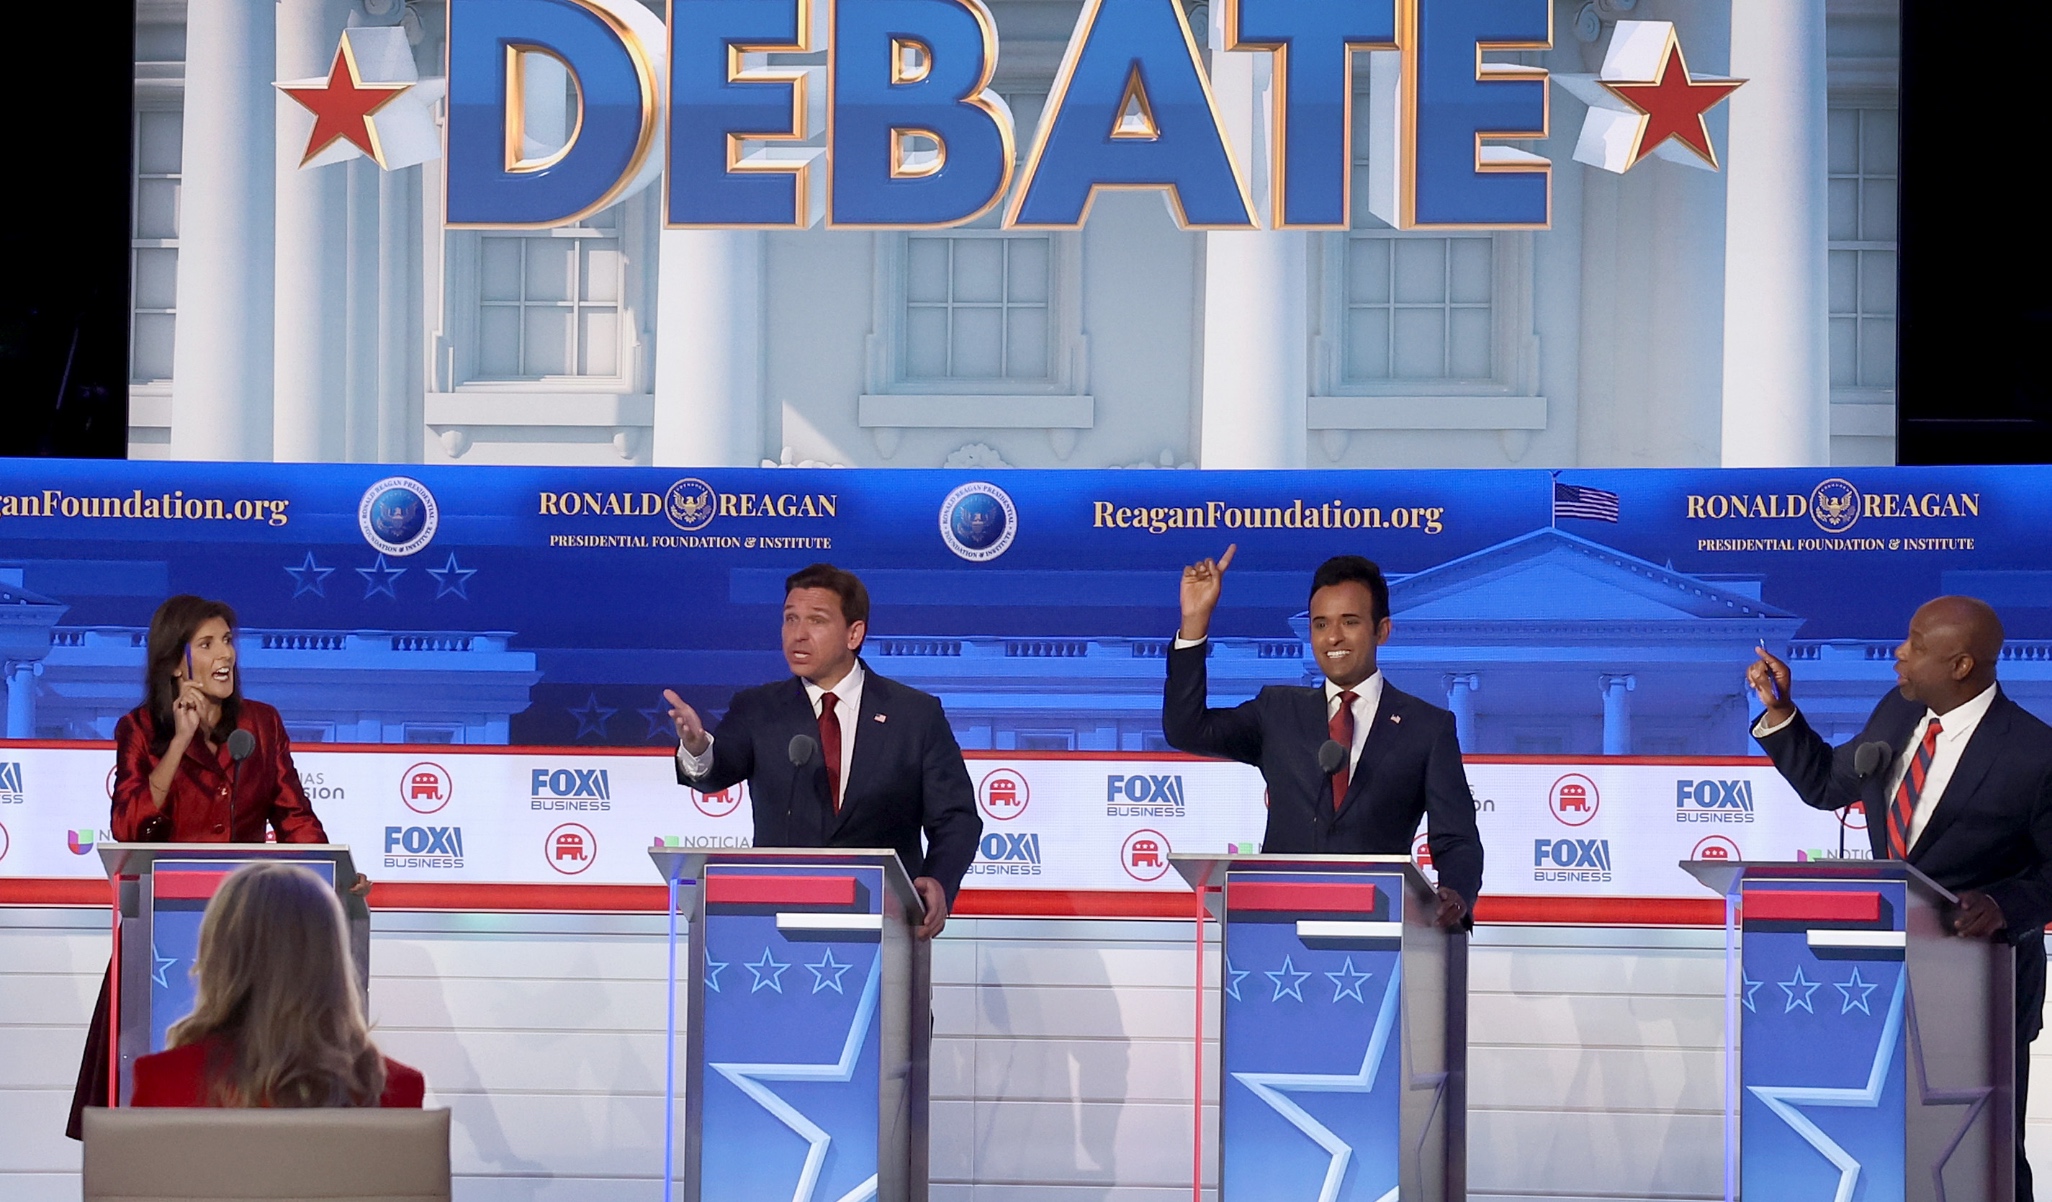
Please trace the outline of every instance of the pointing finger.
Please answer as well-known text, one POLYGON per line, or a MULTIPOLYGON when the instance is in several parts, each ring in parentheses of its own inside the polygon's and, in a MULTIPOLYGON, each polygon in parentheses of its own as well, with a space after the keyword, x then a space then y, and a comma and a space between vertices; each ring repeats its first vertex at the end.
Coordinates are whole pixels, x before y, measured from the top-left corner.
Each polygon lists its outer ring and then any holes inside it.
POLYGON ((1236 544, 1230 544, 1215 566, 1220 573, 1227 569, 1235 556, 1236 544))

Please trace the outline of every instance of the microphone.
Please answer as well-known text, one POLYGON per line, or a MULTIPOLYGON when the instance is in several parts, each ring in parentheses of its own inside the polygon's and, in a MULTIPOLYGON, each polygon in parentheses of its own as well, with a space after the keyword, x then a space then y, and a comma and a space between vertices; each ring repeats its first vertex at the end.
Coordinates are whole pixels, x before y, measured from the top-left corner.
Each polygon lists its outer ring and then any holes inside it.
MULTIPOLYGON (((818 748, 817 739, 803 733, 792 736, 787 746, 787 758, 795 770, 802 770, 813 761, 818 748)), ((794 771, 790 790, 787 795, 785 829, 788 835, 792 822, 792 813, 795 807, 795 797, 803 771, 794 771)))
POLYGON ((1317 751, 1317 762, 1323 774, 1329 777, 1335 775, 1345 767, 1349 758, 1348 749, 1337 741, 1328 739, 1317 751))
POLYGON ((227 741, 227 746, 232 762, 230 805, 229 841, 234 842, 236 794, 239 790, 239 777, 242 764, 256 749, 256 740, 248 730, 238 728, 231 733, 227 741))
MULTIPOLYGON (((1893 749, 1887 742, 1876 740, 1857 745, 1854 752, 1854 768, 1857 776, 1862 779, 1868 778, 1893 761, 1894 755, 1893 749)), ((1847 821, 1843 811, 1840 815, 1840 857, 1844 858, 1847 821)))

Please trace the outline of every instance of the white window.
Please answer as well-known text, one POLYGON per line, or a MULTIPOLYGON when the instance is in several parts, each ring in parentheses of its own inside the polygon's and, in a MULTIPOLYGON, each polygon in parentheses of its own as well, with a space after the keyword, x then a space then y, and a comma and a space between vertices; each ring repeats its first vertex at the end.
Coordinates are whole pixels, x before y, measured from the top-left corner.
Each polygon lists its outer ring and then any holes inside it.
POLYGON ((480 237, 478 272, 479 321, 475 380, 499 381, 559 378, 617 378, 623 374, 621 304, 624 262, 617 206, 574 226, 538 232, 486 233, 480 237))
POLYGON ((1343 379, 1346 384, 1367 385, 1415 381, 1495 382, 1493 342, 1494 242, 1493 236, 1406 236, 1388 232, 1349 233, 1345 253, 1345 322, 1343 379))
POLYGON ((1828 172, 1830 383, 1835 393, 1892 391, 1895 385, 1895 333, 1897 204, 1897 115, 1893 108, 1831 108, 1828 120, 1828 172))
POLYGON ((920 384, 997 383, 1045 386, 1051 382, 1054 247, 1051 236, 929 235, 916 233, 905 238, 901 381, 920 384))
POLYGON ((135 383, 167 382, 172 376, 175 321, 180 189, 182 162, 182 112, 158 109, 137 111, 133 125, 134 190, 132 200, 131 251, 132 306, 130 348, 131 381, 135 383))

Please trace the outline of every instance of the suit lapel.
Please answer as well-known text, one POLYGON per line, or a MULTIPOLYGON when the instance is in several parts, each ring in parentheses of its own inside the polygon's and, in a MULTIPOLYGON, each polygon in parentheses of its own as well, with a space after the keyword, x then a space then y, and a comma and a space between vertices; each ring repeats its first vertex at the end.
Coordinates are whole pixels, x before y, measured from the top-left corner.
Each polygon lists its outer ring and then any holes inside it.
POLYGON ((859 710, 855 720, 855 729, 842 731, 844 740, 853 736, 854 742, 847 777, 842 783, 842 802, 830 825, 837 834, 864 798, 863 787, 876 776, 875 766, 883 752, 879 745, 887 732, 888 720, 887 705, 891 683, 872 672, 863 664, 865 677, 859 710))
POLYGON ((1919 853, 1931 846, 1971 803, 1980 784, 1994 764, 2006 736, 2010 720, 2008 699, 1999 692, 1966 745, 1944 790, 1934 802, 1936 807, 1921 836, 1908 853, 1912 863, 1919 853))

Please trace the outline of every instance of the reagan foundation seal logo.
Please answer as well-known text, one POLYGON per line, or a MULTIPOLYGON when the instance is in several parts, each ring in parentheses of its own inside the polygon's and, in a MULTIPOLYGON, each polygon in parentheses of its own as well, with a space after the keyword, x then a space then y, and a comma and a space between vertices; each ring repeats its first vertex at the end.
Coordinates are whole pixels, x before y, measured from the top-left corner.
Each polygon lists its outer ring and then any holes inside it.
POLYGON ((1810 495, 1810 514, 1816 526, 1829 533, 1842 533, 1856 524, 1861 514, 1861 495, 1857 487, 1843 478, 1832 478, 1819 483, 1810 495))

